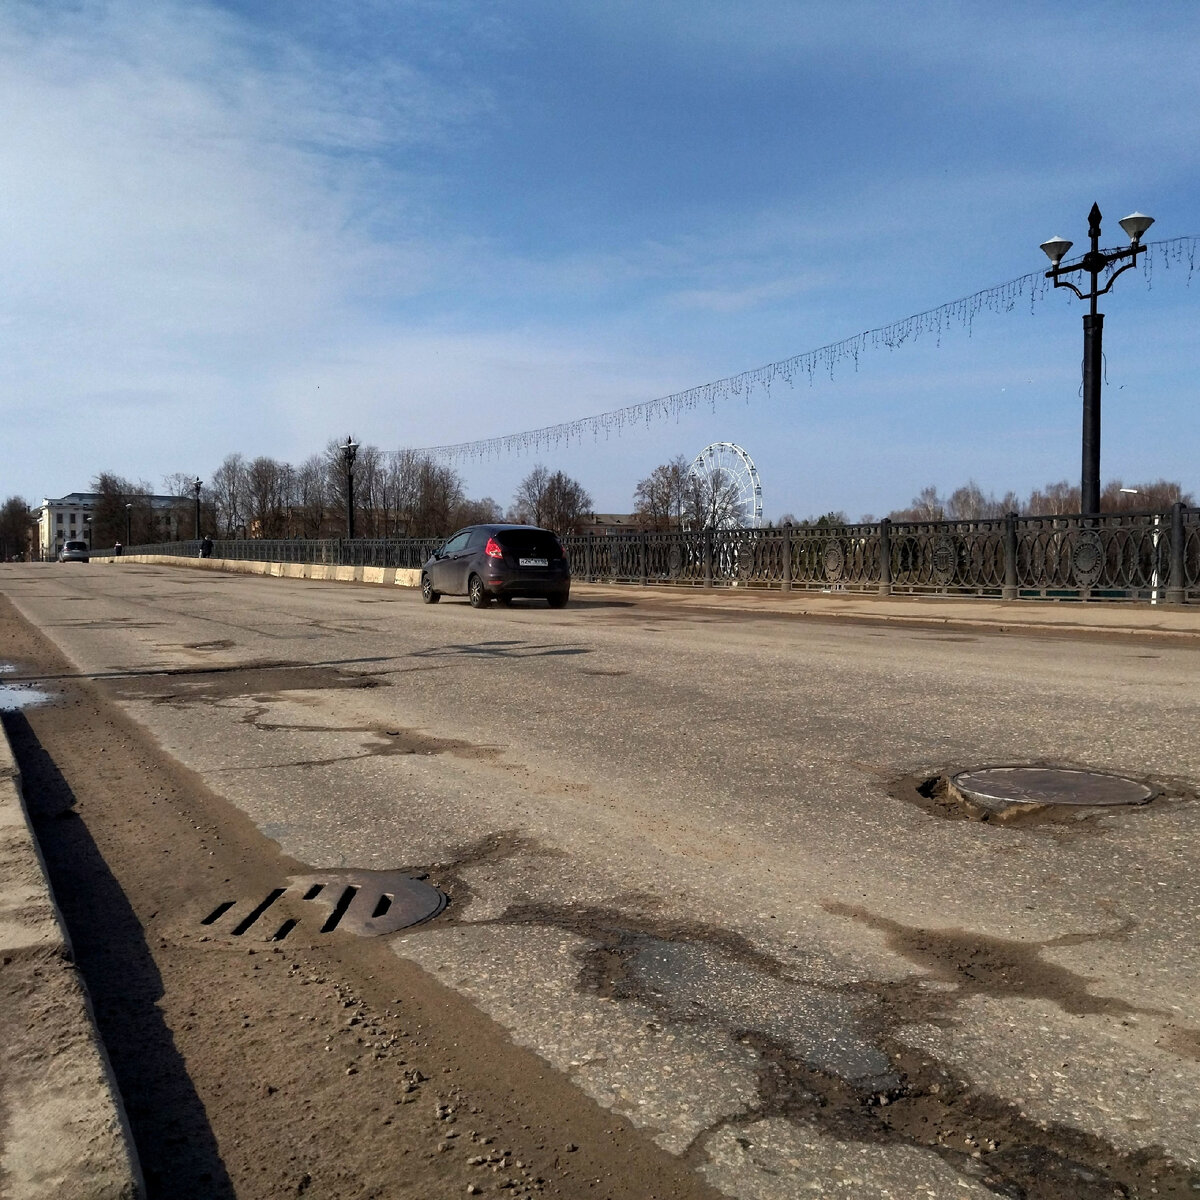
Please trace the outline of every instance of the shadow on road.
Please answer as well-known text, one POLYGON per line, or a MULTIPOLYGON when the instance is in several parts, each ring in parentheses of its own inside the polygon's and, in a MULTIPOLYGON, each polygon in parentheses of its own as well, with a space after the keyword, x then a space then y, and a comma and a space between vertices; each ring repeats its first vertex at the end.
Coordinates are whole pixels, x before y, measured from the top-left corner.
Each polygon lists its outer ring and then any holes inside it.
POLYGON ((123 1099, 145 1179, 148 1199, 221 1200, 235 1195, 203 1107, 157 1004, 163 993, 162 981, 144 938, 142 926, 76 809, 71 789, 22 713, 5 713, 3 719, 21 774, 23 792, 58 906, 67 924, 75 961, 87 986, 100 1032, 123 1099))

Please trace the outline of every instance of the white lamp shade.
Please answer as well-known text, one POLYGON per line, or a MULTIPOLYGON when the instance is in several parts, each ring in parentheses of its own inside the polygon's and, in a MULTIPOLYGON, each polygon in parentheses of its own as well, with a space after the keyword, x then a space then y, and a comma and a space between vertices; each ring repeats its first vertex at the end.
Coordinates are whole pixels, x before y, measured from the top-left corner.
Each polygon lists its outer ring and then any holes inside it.
POLYGON ((1070 249, 1073 243, 1066 239, 1059 237, 1054 237, 1042 243, 1040 247, 1056 267, 1070 249))
POLYGON ((1135 212, 1124 218, 1119 223, 1132 242, 1137 242, 1145 233, 1154 222, 1154 218, 1139 212, 1135 212))

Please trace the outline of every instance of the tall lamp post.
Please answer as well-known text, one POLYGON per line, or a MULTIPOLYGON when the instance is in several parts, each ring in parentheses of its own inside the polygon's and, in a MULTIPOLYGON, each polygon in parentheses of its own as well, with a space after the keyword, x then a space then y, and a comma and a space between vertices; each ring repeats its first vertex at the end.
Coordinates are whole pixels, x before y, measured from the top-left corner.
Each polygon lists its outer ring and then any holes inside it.
POLYGON ((1101 213, 1096 203, 1089 212, 1090 250, 1076 262, 1063 266, 1061 261, 1074 243, 1060 237, 1053 237, 1040 245, 1053 264, 1045 277, 1053 280, 1054 286, 1069 288, 1079 299, 1090 301, 1090 311, 1084 315, 1083 404, 1081 511, 1086 516, 1098 515, 1100 496, 1101 399, 1103 314, 1097 311, 1097 299, 1109 291, 1118 276, 1135 265, 1138 254, 1142 252, 1141 238, 1153 223, 1154 218, 1136 212, 1118 222, 1131 240, 1128 248, 1103 252, 1099 247, 1101 213), (1086 292, 1059 276, 1083 272, 1090 276, 1090 289, 1086 292), (1100 288, 1100 276, 1107 268, 1124 259, 1130 260, 1109 275, 1104 286, 1100 288))
POLYGON ((355 461, 358 444, 353 442, 352 437, 348 435, 346 443, 340 447, 344 458, 346 473, 347 507, 347 538, 353 540, 355 535, 354 524, 353 466, 355 461))
POLYGON ((191 485, 194 492, 195 502, 195 525, 194 536, 197 541, 201 536, 201 506, 200 502, 202 483, 200 478, 196 477, 191 485))
POLYGON ((125 544, 127 548, 131 546, 131 514, 133 506, 131 502, 127 502, 125 506, 126 512, 126 540, 125 544))

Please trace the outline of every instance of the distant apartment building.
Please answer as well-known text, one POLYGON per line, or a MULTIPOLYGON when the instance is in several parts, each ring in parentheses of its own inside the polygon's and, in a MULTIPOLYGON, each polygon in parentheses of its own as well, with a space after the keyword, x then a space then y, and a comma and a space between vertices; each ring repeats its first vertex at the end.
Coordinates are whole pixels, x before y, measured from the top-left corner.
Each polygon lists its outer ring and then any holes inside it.
POLYGON ((636 514, 611 514, 591 513, 584 518, 579 531, 586 535, 601 536, 638 532, 643 528, 636 514))
MULTIPOLYGON (((54 559, 66 540, 79 539, 92 544, 90 521, 96 506, 101 498, 99 494, 75 492, 60 498, 45 498, 37 510, 38 550, 42 559, 54 559)), ((175 496, 156 496, 138 497, 139 506, 148 502, 153 514, 157 539, 163 541, 175 540, 178 536, 178 528, 181 505, 186 507, 186 502, 175 496)))

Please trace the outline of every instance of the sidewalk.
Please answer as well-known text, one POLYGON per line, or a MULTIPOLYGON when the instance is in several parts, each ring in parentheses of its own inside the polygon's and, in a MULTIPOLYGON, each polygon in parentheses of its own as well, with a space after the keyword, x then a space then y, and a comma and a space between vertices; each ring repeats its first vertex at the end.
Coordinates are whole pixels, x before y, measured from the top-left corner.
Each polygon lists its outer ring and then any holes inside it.
POLYGON ((20 776, 5 732, 0 728, 0 1032, 6 1053, 0 1067, 0 1193, 15 1200, 132 1200, 144 1192, 125 1116, 62 922, 56 908, 22 799, 20 776))
POLYGON ((571 593, 581 599, 602 597, 666 604, 684 611, 739 611, 830 621, 849 621, 1048 635, 1123 636, 1200 644, 1200 605, 1176 606, 1107 602, 1006 601, 965 597, 927 596, 880 596, 860 593, 768 590, 744 588, 693 588, 575 583, 571 593))

